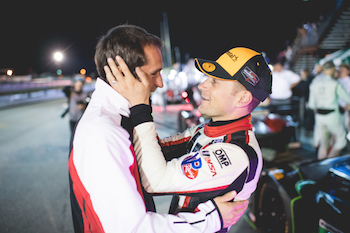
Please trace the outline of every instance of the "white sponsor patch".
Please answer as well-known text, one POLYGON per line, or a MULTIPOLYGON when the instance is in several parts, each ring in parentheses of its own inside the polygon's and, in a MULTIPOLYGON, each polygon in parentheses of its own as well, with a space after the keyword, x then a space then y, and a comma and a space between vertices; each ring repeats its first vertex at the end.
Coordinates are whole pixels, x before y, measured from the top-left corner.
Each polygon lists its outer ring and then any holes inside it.
POLYGON ((250 68, 246 66, 241 72, 244 77, 245 77, 245 81, 246 81, 251 84, 251 85, 256 86, 256 85, 260 80, 260 79, 250 68))

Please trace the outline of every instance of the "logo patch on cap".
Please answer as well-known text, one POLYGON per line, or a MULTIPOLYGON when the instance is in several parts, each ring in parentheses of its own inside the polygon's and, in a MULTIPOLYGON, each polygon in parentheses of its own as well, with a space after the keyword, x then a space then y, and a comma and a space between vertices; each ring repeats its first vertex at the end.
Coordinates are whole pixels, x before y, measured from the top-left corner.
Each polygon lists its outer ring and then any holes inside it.
POLYGON ((202 66, 205 71, 210 72, 214 71, 216 68, 217 67, 213 64, 208 62, 204 62, 202 66))
POLYGON ((251 85, 256 86, 256 85, 260 80, 260 79, 247 65, 241 72, 244 77, 245 77, 245 81, 246 81, 251 84, 251 85))

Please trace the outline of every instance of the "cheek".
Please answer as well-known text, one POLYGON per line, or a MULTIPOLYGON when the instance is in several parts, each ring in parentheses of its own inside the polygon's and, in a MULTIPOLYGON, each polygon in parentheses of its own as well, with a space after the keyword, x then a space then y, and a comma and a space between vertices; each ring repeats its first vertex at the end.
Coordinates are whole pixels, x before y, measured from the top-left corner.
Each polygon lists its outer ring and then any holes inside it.
POLYGON ((218 93, 218 94, 214 100, 215 101, 214 104, 221 109, 226 111, 230 109, 232 109, 233 104, 235 100, 233 96, 230 93, 222 91, 223 92, 218 93))
POLYGON ((150 91, 153 92, 157 89, 157 88, 154 83, 154 82, 150 84, 150 91))

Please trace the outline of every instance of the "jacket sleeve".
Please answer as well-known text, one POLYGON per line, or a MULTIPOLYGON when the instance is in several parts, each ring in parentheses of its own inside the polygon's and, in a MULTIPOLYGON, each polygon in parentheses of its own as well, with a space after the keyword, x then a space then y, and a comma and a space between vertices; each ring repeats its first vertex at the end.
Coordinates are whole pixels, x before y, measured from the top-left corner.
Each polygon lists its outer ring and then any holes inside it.
POLYGON ((184 132, 173 135, 172 136, 161 139, 158 138, 161 148, 164 158, 165 156, 166 161, 170 161, 175 158, 178 158, 187 153, 187 144, 188 142, 191 138, 193 129, 192 128, 184 131, 184 132))
POLYGON ((339 83, 337 83, 336 90, 336 94, 337 94, 341 101, 345 102, 346 104, 350 104, 350 97, 345 88, 339 83))
MULTIPOLYGON (((175 232, 216 232, 222 228, 222 222, 220 214, 213 201, 209 201, 198 206, 200 211, 196 213, 183 213, 176 215, 167 215, 150 212, 146 212, 144 202, 141 195, 138 191, 135 175, 131 172, 135 160, 130 142, 123 137, 113 137, 115 134, 109 134, 101 130, 98 124, 98 129, 85 132, 77 132, 78 137, 75 137, 73 151, 70 158, 69 165, 69 170, 73 183, 73 190, 80 207, 84 221, 84 226, 94 232, 175 232)), ((116 135, 123 135, 127 136, 123 130, 116 135)))
POLYGON ((316 108, 315 95, 315 91, 314 84, 315 86, 314 82, 315 83, 314 81, 310 84, 309 89, 309 94, 308 107, 313 110, 317 109, 316 108))
MULTIPOLYGON (((142 183, 147 192, 154 193, 172 193, 185 194, 221 190, 226 188, 233 183, 239 177, 246 176, 249 164, 248 158, 244 151, 238 146, 227 143, 216 143, 209 146, 196 152, 185 154, 180 157, 167 162, 164 158, 160 147, 157 141, 157 133, 153 122, 145 122, 134 127, 134 147, 140 171, 142 183)), ((234 185, 242 188, 245 180, 244 178, 234 185)))

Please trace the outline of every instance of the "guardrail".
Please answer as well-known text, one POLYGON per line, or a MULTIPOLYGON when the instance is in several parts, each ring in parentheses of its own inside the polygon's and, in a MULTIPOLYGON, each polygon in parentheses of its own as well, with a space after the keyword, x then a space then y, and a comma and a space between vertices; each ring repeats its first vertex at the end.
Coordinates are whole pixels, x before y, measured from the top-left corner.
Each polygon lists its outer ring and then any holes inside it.
POLYGON ((0 95, 18 94, 23 93, 34 92, 43 90, 54 89, 62 88, 64 86, 68 86, 72 85, 72 81, 70 80, 51 80, 53 81, 49 81, 41 82, 35 81, 19 83, 4 83, 0 84, 0 95))
MULTIPOLYGON (((12 106, 25 103, 43 101, 61 98, 65 98, 66 97, 62 90, 63 86, 71 86, 73 83, 73 81, 68 79, 60 80, 39 79, 35 79, 28 82, 0 82, 0 109, 5 107, 12 106)), ((85 84, 83 88, 85 92, 92 93, 95 87, 94 82, 85 84)))

